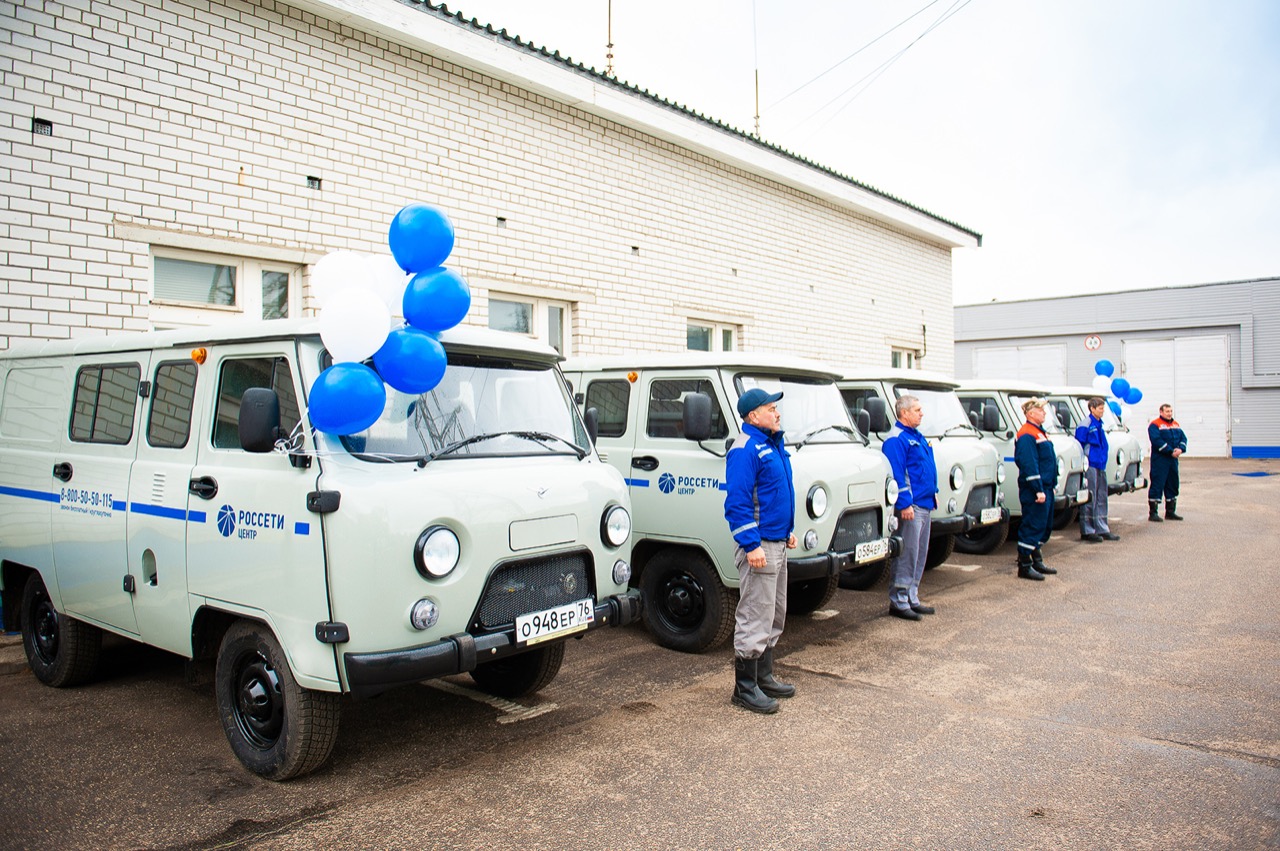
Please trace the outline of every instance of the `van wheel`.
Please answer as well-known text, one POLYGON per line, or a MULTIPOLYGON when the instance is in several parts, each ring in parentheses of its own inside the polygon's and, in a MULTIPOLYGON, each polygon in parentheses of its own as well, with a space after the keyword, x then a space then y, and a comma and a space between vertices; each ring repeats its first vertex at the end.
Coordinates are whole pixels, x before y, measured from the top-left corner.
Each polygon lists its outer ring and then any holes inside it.
POLYGON ((216 696, 222 726, 235 755, 247 769, 267 779, 281 781, 311 772, 327 760, 336 741, 340 711, 338 693, 315 691, 298 686, 280 646, 271 631, 257 622, 237 621, 225 633, 218 653, 216 669, 216 696))
POLYGON ((956 547, 955 534, 945 534, 931 538, 927 552, 924 566, 925 570, 932 569, 945 562, 953 553, 956 547))
POLYGON ((888 576, 890 564, 893 559, 885 558, 878 561, 841 572, 838 579, 840 588, 861 591, 870 590, 888 576))
POLYGON ((955 550, 967 554, 976 554, 981 555, 991 553, 1005 543, 1008 537, 1010 524, 1006 521, 973 530, 967 533, 955 535, 955 550))
POLYGON ((818 610, 830 600, 839 586, 839 573, 827 577, 794 583, 790 583, 787 592, 787 614, 804 615, 818 610))
POLYGON ((479 688, 486 693, 505 698, 516 698, 536 693, 551 683, 559 672, 565 653, 566 642, 560 641, 538 648, 479 666, 469 674, 479 688))
POLYGON ((99 660, 102 637, 102 630, 56 612, 40 575, 34 571, 28 578, 24 588, 20 612, 23 643, 29 665, 36 677, 44 684, 55 687, 64 687, 78 684, 90 678, 99 660))
POLYGON ((1075 522, 1078 516, 1078 507, 1072 507, 1060 512, 1055 512, 1052 529, 1058 531, 1065 529, 1074 522, 1075 522))
POLYGON ((640 581, 643 600, 643 620, 658 644, 675 650, 698 653, 719 645, 731 635, 734 624, 731 595, 705 557, 685 550, 667 549, 657 553, 644 568, 640 581))

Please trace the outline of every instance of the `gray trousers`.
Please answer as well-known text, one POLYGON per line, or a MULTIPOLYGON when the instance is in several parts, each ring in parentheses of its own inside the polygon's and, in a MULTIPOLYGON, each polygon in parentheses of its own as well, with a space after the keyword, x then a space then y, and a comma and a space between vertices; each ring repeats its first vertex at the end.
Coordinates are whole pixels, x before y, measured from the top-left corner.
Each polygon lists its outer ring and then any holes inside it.
POLYGON ((1108 485, 1105 471, 1091 467, 1086 470, 1085 480, 1090 492, 1089 501, 1079 507, 1081 535, 1103 535, 1110 534, 1108 519, 1108 485))
POLYGON ((735 618, 734 648, 736 656, 749 659, 759 658, 767 648, 775 646, 783 631, 785 622, 787 598, 787 569, 786 542, 763 541, 761 545, 766 555, 766 567, 756 570, 748 565, 745 552, 740 546, 735 548, 735 563, 740 576, 739 597, 735 618))
POLYGON ((930 541, 931 518, 929 510, 914 505, 914 519, 904 521, 899 513, 899 533, 902 538, 902 553, 892 561, 889 597, 891 606, 902 610, 920 604, 918 592, 930 541))

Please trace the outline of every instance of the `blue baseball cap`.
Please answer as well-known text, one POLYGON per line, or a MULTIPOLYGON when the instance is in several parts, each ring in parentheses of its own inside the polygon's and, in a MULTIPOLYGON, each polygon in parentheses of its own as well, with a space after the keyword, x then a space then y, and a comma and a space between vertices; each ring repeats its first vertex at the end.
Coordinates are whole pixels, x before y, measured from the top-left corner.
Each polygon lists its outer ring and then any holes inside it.
POLYGON ((738 400, 737 408, 741 418, 745 419, 750 412, 761 406, 776 402, 783 397, 783 393, 770 394, 759 388, 752 388, 743 393, 738 400))

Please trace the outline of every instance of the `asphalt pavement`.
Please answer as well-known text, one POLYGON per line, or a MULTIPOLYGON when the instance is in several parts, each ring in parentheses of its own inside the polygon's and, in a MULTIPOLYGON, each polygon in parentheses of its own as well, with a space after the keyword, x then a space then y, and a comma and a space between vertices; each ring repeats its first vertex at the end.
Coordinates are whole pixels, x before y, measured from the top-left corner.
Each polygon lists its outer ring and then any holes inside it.
POLYGON ((1040 583, 1016 579, 1012 542, 987 557, 959 555, 926 575, 921 594, 939 613, 918 623, 889 618, 884 586, 869 592, 840 591, 825 611, 792 619, 777 652, 777 672, 800 689, 774 716, 757 716, 730 706, 732 649, 694 656, 659 649, 640 628, 600 631, 570 646, 562 673, 543 693, 515 704, 484 701, 463 677, 409 687, 370 701, 344 701, 340 737, 331 761, 313 775, 282 785, 263 781, 241 769, 225 743, 208 683, 188 684, 180 659, 118 640, 109 642, 100 679, 77 689, 41 687, 19 661, 13 638, 0 640, 0 848, 597 848, 1247 849, 1280 847, 1280 621, 1277 617, 1280 461, 1185 459, 1180 523, 1148 524, 1143 494, 1112 497, 1114 543, 1086 544, 1072 526, 1045 546, 1046 559, 1061 572, 1040 583))

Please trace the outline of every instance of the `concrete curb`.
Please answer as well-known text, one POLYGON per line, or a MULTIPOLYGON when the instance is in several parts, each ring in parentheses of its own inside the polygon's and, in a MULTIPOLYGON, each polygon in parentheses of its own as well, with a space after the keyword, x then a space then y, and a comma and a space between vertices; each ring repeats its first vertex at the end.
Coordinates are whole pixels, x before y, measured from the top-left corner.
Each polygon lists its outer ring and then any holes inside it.
POLYGON ((20 635, 12 635, 0 634, 0 676, 18 673, 28 670, 28 666, 25 653, 20 635))

